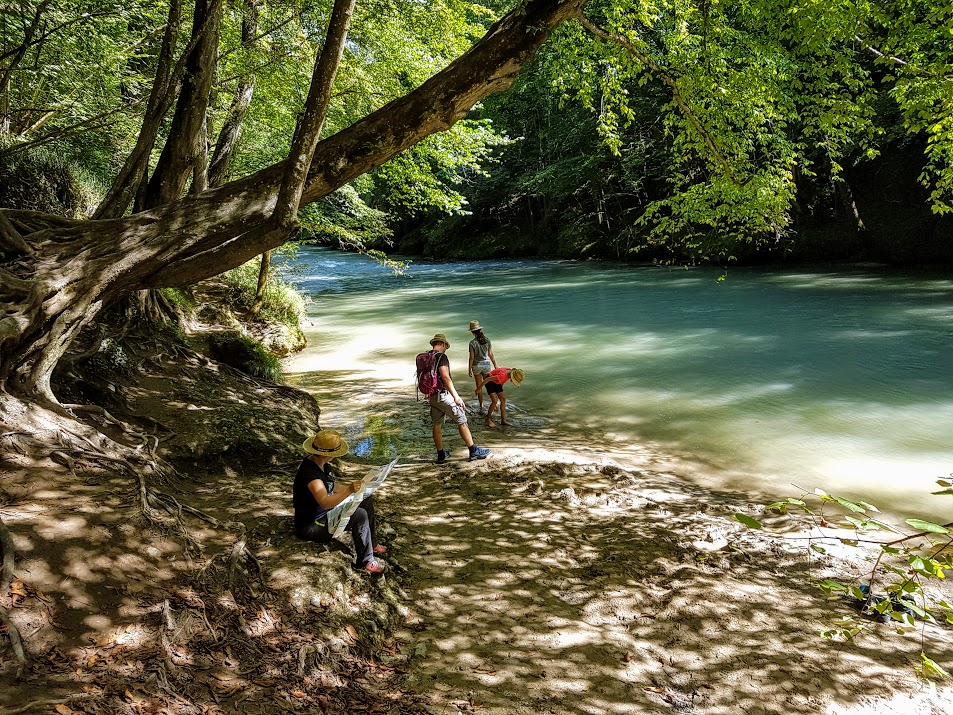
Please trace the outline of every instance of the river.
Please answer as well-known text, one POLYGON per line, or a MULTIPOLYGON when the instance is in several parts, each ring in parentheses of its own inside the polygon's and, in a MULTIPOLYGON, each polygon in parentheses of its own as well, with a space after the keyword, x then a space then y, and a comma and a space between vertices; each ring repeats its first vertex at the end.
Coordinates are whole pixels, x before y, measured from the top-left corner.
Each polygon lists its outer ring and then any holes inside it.
MULTIPOLYGON (((285 276, 311 297, 305 329, 310 345, 287 366, 292 381, 320 384, 321 376, 344 372, 407 392, 409 407, 413 400, 413 361, 436 331, 448 334, 455 383, 472 390, 466 371, 469 320, 478 319, 493 342, 498 365, 523 368, 527 376, 521 388, 506 387, 523 433, 544 424, 546 440, 564 438, 618 455, 650 447, 690 467, 681 471, 708 486, 738 490, 755 498, 797 495, 794 485, 859 498, 890 510, 949 522, 953 509, 953 497, 929 495, 953 470, 953 278, 938 272, 916 272, 865 266, 834 269, 780 268, 690 268, 631 266, 597 262, 529 260, 412 263, 404 275, 394 275, 367 257, 305 246, 285 276)), ((340 425, 360 423, 345 398, 323 408, 340 425)))

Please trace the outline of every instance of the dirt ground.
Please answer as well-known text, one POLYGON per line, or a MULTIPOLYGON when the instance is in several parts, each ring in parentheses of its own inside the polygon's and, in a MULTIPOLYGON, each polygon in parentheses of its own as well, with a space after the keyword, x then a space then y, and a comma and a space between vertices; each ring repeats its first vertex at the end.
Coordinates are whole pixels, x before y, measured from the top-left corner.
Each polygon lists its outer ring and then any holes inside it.
POLYGON ((860 616, 846 597, 827 598, 815 585, 823 577, 850 581, 870 570, 869 554, 830 543, 827 554, 812 553, 792 530, 741 495, 705 490, 681 478, 674 460, 648 452, 635 464, 579 442, 533 415, 513 413, 511 428, 490 430, 474 419, 474 436, 494 451, 486 461, 469 462, 455 429, 444 432, 451 460, 435 466, 425 407, 371 384, 350 384, 368 418, 365 433, 351 436, 355 454, 339 462, 349 477, 400 454, 400 464, 379 494, 380 540, 389 546, 387 575, 376 580, 351 573, 346 545, 329 549, 297 541, 290 530, 290 486, 301 440, 322 420, 317 402, 292 389, 262 384, 192 353, 138 360, 131 374, 109 376, 117 391, 106 407, 152 435, 179 474, 155 486, 185 509, 145 514, 137 505, 135 480, 100 463, 30 458, 18 452, 10 433, 0 443, 0 514, 17 550, 16 580, 0 599, 23 638, 30 663, 20 678, 7 641, 0 636, 0 713, 365 713, 614 715, 618 713, 789 713, 953 715, 950 688, 926 686, 913 675, 921 647, 939 664, 953 671, 953 628, 927 625, 905 636, 860 616), (817 633, 841 615, 854 615, 867 629, 849 644, 823 640, 817 633), (775 536, 748 530, 731 517, 736 511, 755 515, 787 533, 775 536))

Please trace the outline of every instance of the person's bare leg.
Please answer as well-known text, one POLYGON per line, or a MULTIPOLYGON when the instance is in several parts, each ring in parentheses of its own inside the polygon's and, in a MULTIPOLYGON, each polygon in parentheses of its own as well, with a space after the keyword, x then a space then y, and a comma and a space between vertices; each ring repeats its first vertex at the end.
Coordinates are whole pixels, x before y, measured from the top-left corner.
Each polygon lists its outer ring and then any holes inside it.
POLYGON ((483 411, 483 394, 481 380, 482 376, 481 373, 474 373, 475 389, 475 394, 477 395, 479 402, 479 411, 482 415, 483 411))
POLYGON ((485 418, 485 422, 486 426, 491 427, 496 427, 492 420, 491 417, 495 410, 497 405, 498 398, 496 392, 490 395, 491 402, 489 407, 485 418))
POLYGON ((441 424, 433 424, 432 428, 433 442, 434 440, 435 447, 438 452, 442 450, 442 431, 441 424))
POLYGON ((458 425, 460 435, 463 440, 465 444, 468 448, 473 446, 474 442, 467 423, 458 425))
POLYGON ((500 393, 499 396, 500 407, 501 425, 506 426, 510 424, 506 419, 506 400, 505 393, 500 393))

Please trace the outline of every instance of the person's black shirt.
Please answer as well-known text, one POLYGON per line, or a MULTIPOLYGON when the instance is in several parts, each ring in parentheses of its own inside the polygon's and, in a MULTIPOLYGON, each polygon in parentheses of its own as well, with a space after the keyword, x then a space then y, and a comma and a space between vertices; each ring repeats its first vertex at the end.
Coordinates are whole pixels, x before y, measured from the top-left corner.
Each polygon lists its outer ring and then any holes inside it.
POLYGON ((330 464, 323 470, 309 458, 305 458, 299 467, 295 477, 293 489, 294 523, 296 529, 312 525, 318 519, 324 516, 328 510, 322 509, 308 487, 308 484, 316 479, 320 479, 323 483, 328 494, 332 494, 334 489, 334 477, 331 471, 330 464))

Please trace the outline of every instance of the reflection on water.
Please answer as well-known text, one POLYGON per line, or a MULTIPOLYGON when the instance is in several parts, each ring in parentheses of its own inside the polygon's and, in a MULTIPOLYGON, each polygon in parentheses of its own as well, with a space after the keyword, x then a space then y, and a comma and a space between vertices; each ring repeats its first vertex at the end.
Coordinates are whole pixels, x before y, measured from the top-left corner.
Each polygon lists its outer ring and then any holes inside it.
MULTIPOLYGON (((938 276, 871 269, 828 271, 733 269, 721 283, 722 269, 675 269, 557 261, 494 261, 412 264, 405 276, 392 275, 367 258, 312 248, 301 249, 299 286, 311 295, 309 347, 291 366, 293 373, 346 371, 413 394, 413 357, 436 331, 449 335, 455 380, 467 388, 468 320, 479 319, 493 341, 499 364, 527 370, 523 387, 506 391, 510 399, 529 415, 545 417, 594 445, 609 444, 615 450, 648 442, 707 465, 721 485, 775 495, 793 493, 790 483, 865 496, 874 503, 902 505, 938 519, 953 506, 928 495, 936 479, 953 471, 953 280, 938 276), (912 500, 902 495, 913 488, 919 497, 912 500)), ((345 419, 360 419, 342 406, 345 419)))

